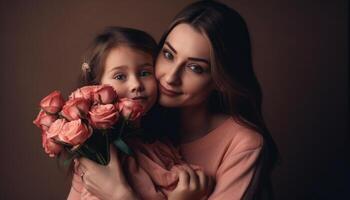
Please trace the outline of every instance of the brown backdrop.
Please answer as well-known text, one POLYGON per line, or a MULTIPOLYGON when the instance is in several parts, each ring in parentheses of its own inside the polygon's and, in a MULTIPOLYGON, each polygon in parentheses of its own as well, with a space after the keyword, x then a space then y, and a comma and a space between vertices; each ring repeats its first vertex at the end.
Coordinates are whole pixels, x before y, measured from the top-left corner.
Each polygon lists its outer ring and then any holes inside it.
MULTIPOLYGON (((283 161, 276 169, 273 176, 273 183, 277 199, 311 199, 329 198, 332 194, 340 197, 349 186, 349 167, 345 165, 345 146, 349 139, 347 135, 348 99, 347 93, 348 69, 348 31, 347 27, 348 4, 346 0, 297 1, 261 0, 223 1, 238 10, 247 21, 252 37, 254 65, 264 91, 264 113, 268 125, 280 149, 283 161)), ((56 162, 45 155, 41 147, 39 130, 31 123, 38 111, 38 101, 54 89, 60 89, 66 96, 72 90, 81 65, 81 56, 96 32, 108 25, 128 26, 143 29, 151 33, 157 40, 175 14, 192 0, 172 1, 157 0, 147 1, 54 1, 35 1, 0 1, 1 85, 1 107, 2 111, 0 145, 1 154, 0 187, 0 199, 64 199, 67 194, 69 181, 65 182, 63 174, 57 169, 56 162)))

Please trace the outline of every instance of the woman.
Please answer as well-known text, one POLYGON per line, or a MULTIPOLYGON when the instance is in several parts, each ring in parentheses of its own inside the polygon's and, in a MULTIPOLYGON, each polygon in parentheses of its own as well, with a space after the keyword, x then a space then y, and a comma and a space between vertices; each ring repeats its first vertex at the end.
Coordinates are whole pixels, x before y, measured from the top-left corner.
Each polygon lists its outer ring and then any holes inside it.
MULTIPOLYGON (((223 4, 210 1, 201 1, 189 5, 177 15, 161 39, 159 45, 161 49, 156 62, 156 77, 159 83, 160 93, 159 104, 167 109, 175 111, 175 121, 171 120, 169 124, 176 125, 177 129, 172 128, 178 135, 178 143, 185 160, 192 164, 202 166, 206 174, 213 176, 217 184, 208 199, 259 199, 266 198, 272 200, 269 176, 278 155, 276 146, 264 123, 261 112, 262 96, 260 87, 253 71, 251 55, 249 34, 245 23, 238 13, 223 4)), ((87 163, 85 170, 92 170, 96 176, 106 175, 103 180, 107 179, 110 184, 115 184, 119 191, 123 191, 130 199, 134 198, 131 191, 123 179, 122 173, 118 173, 118 178, 108 178, 106 174, 113 173, 112 169, 97 168, 91 163, 87 163)), ((104 184, 97 178, 88 181, 89 189, 103 196, 116 192, 97 189, 98 184, 104 184)), ((195 192, 197 187, 189 184, 183 187, 195 192)), ((193 172, 188 171, 189 180, 193 180, 193 172)), ((190 196, 182 196, 183 199, 190 199, 190 196)), ((118 163, 112 166, 118 167, 118 163)))

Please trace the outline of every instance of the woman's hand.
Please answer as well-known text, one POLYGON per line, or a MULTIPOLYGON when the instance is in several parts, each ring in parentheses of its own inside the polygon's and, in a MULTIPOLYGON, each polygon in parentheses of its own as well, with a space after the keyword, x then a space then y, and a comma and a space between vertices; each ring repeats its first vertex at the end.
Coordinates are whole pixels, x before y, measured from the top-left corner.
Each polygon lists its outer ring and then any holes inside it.
POLYGON ((131 189, 126 180, 121 167, 118 157, 117 152, 111 144, 110 149, 110 163, 106 166, 100 165, 86 158, 80 158, 76 161, 75 159, 76 169, 80 175, 81 174, 84 186, 90 193, 103 200, 122 199, 136 199, 131 189))
POLYGON ((168 194, 168 199, 171 200, 199 200, 204 198, 208 196, 210 193, 213 187, 213 179, 208 176, 206 176, 202 170, 194 170, 188 166, 184 165, 186 166, 181 166, 182 169, 179 170, 179 181, 176 187, 173 191, 168 194))

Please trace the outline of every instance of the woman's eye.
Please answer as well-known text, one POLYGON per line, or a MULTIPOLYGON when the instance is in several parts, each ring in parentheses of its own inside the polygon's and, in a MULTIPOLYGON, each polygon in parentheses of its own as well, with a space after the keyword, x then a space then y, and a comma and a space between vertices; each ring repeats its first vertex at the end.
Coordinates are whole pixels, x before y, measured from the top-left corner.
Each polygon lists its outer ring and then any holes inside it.
POLYGON ((174 57, 173 56, 168 50, 163 50, 163 54, 165 58, 169 60, 173 60, 174 57))
POLYGON ((123 74, 117 74, 115 77, 116 80, 125 80, 126 78, 127 77, 123 74))
POLYGON ((187 66, 194 72, 198 74, 200 74, 204 72, 204 70, 201 66, 197 65, 192 65, 194 64, 187 66))
POLYGON ((145 71, 141 71, 140 74, 140 76, 143 77, 148 76, 153 74, 149 71, 143 70, 145 71))

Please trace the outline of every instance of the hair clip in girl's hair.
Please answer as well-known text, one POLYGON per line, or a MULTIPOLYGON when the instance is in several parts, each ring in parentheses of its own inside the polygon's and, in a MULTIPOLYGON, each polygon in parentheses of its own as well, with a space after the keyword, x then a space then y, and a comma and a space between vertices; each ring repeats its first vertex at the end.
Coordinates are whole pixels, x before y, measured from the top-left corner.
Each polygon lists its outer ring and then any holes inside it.
POLYGON ((82 70, 88 72, 90 72, 91 71, 90 67, 88 63, 84 62, 82 65, 82 70))

